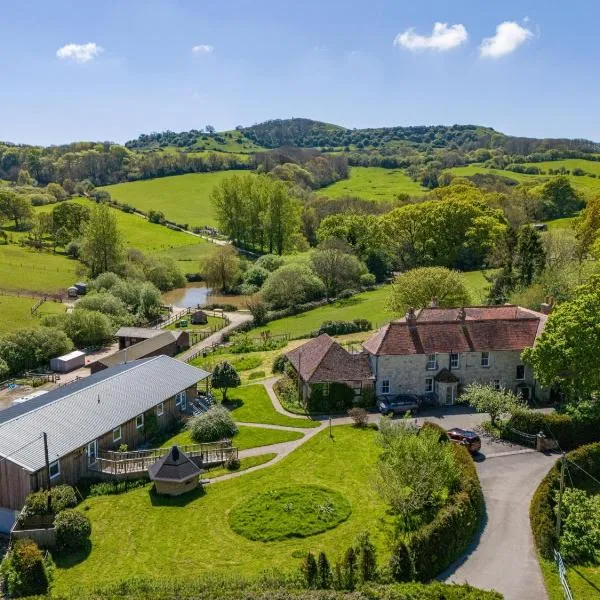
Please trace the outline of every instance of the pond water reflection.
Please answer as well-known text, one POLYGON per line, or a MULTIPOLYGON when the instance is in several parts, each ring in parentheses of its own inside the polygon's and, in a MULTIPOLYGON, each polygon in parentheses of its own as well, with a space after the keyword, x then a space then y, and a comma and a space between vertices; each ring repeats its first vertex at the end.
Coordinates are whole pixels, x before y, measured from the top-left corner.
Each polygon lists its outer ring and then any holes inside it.
POLYGON ((244 308, 248 297, 243 295, 230 295, 212 294, 211 289, 206 287, 205 283, 190 283, 184 288, 177 289, 164 293, 162 297, 164 303, 184 308, 201 306, 214 303, 226 303, 234 305, 240 308, 244 308))

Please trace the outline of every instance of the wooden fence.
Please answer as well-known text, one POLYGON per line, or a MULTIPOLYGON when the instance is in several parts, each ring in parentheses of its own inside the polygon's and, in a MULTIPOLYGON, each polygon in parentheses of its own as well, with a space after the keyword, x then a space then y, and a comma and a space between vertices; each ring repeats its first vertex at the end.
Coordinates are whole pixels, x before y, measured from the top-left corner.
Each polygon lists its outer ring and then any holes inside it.
MULTIPOLYGON (((98 453, 97 462, 87 468, 98 475, 119 479, 124 479, 145 474, 150 466, 169 452, 170 448, 153 449, 124 452, 102 451, 98 453)), ((238 448, 232 446, 230 441, 207 444, 185 445, 178 448, 201 466, 211 466, 223 464, 229 459, 238 457, 238 448)))

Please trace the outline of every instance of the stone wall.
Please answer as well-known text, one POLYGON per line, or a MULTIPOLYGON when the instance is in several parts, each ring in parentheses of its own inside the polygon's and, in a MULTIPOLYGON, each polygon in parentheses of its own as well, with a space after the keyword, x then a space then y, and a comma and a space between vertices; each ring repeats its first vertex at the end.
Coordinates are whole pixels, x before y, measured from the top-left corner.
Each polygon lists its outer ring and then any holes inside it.
MULTIPOLYGON (((382 395, 382 382, 389 380, 389 393, 393 395, 402 393, 422 395, 427 393, 426 379, 435 377, 443 368, 449 369, 450 353, 438 353, 436 370, 427 370, 427 355, 381 356, 371 356, 371 365, 376 378, 376 395, 382 395)), ((517 366, 523 364, 520 357, 521 351, 497 351, 489 353, 489 367, 482 367, 481 362, 481 352, 459 352, 459 367, 451 369, 452 373, 460 379, 460 386, 475 382, 492 384, 496 379, 500 386, 516 392, 518 384, 527 384, 533 392, 535 382, 532 370, 526 366, 524 380, 517 380, 517 366)), ((536 398, 545 398, 548 392, 535 385, 536 398)))

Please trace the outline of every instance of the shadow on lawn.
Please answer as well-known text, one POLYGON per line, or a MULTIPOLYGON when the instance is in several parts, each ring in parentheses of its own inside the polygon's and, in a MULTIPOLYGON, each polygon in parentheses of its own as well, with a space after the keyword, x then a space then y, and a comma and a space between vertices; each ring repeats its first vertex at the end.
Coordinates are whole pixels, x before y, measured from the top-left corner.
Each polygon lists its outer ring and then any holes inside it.
POLYGON ((195 489, 179 496, 167 496, 156 493, 154 486, 149 490, 150 499, 153 506, 178 507, 182 507, 206 495, 205 488, 201 485, 195 489))
POLYGON ((68 554, 60 552, 56 552, 52 553, 52 557, 57 567, 61 569, 68 569, 86 560, 91 552, 92 546, 91 541, 87 538, 82 548, 74 552, 68 554))
POLYGON ((582 579, 592 588, 597 591, 600 592, 600 587, 597 585, 574 567, 571 567, 571 571, 575 573, 582 579))

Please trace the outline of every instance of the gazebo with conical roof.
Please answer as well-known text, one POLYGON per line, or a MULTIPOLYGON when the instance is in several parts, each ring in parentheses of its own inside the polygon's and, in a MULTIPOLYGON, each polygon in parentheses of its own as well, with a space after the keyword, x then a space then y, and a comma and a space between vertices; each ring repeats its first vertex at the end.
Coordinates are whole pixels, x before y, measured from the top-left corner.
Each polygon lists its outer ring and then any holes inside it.
POLYGON ((148 470, 150 478, 155 484, 156 492, 163 495, 178 496, 197 488, 202 470, 196 463, 175 445, 171 449, 166 455, 160 458, 157 462, 150 466, 148 470))

